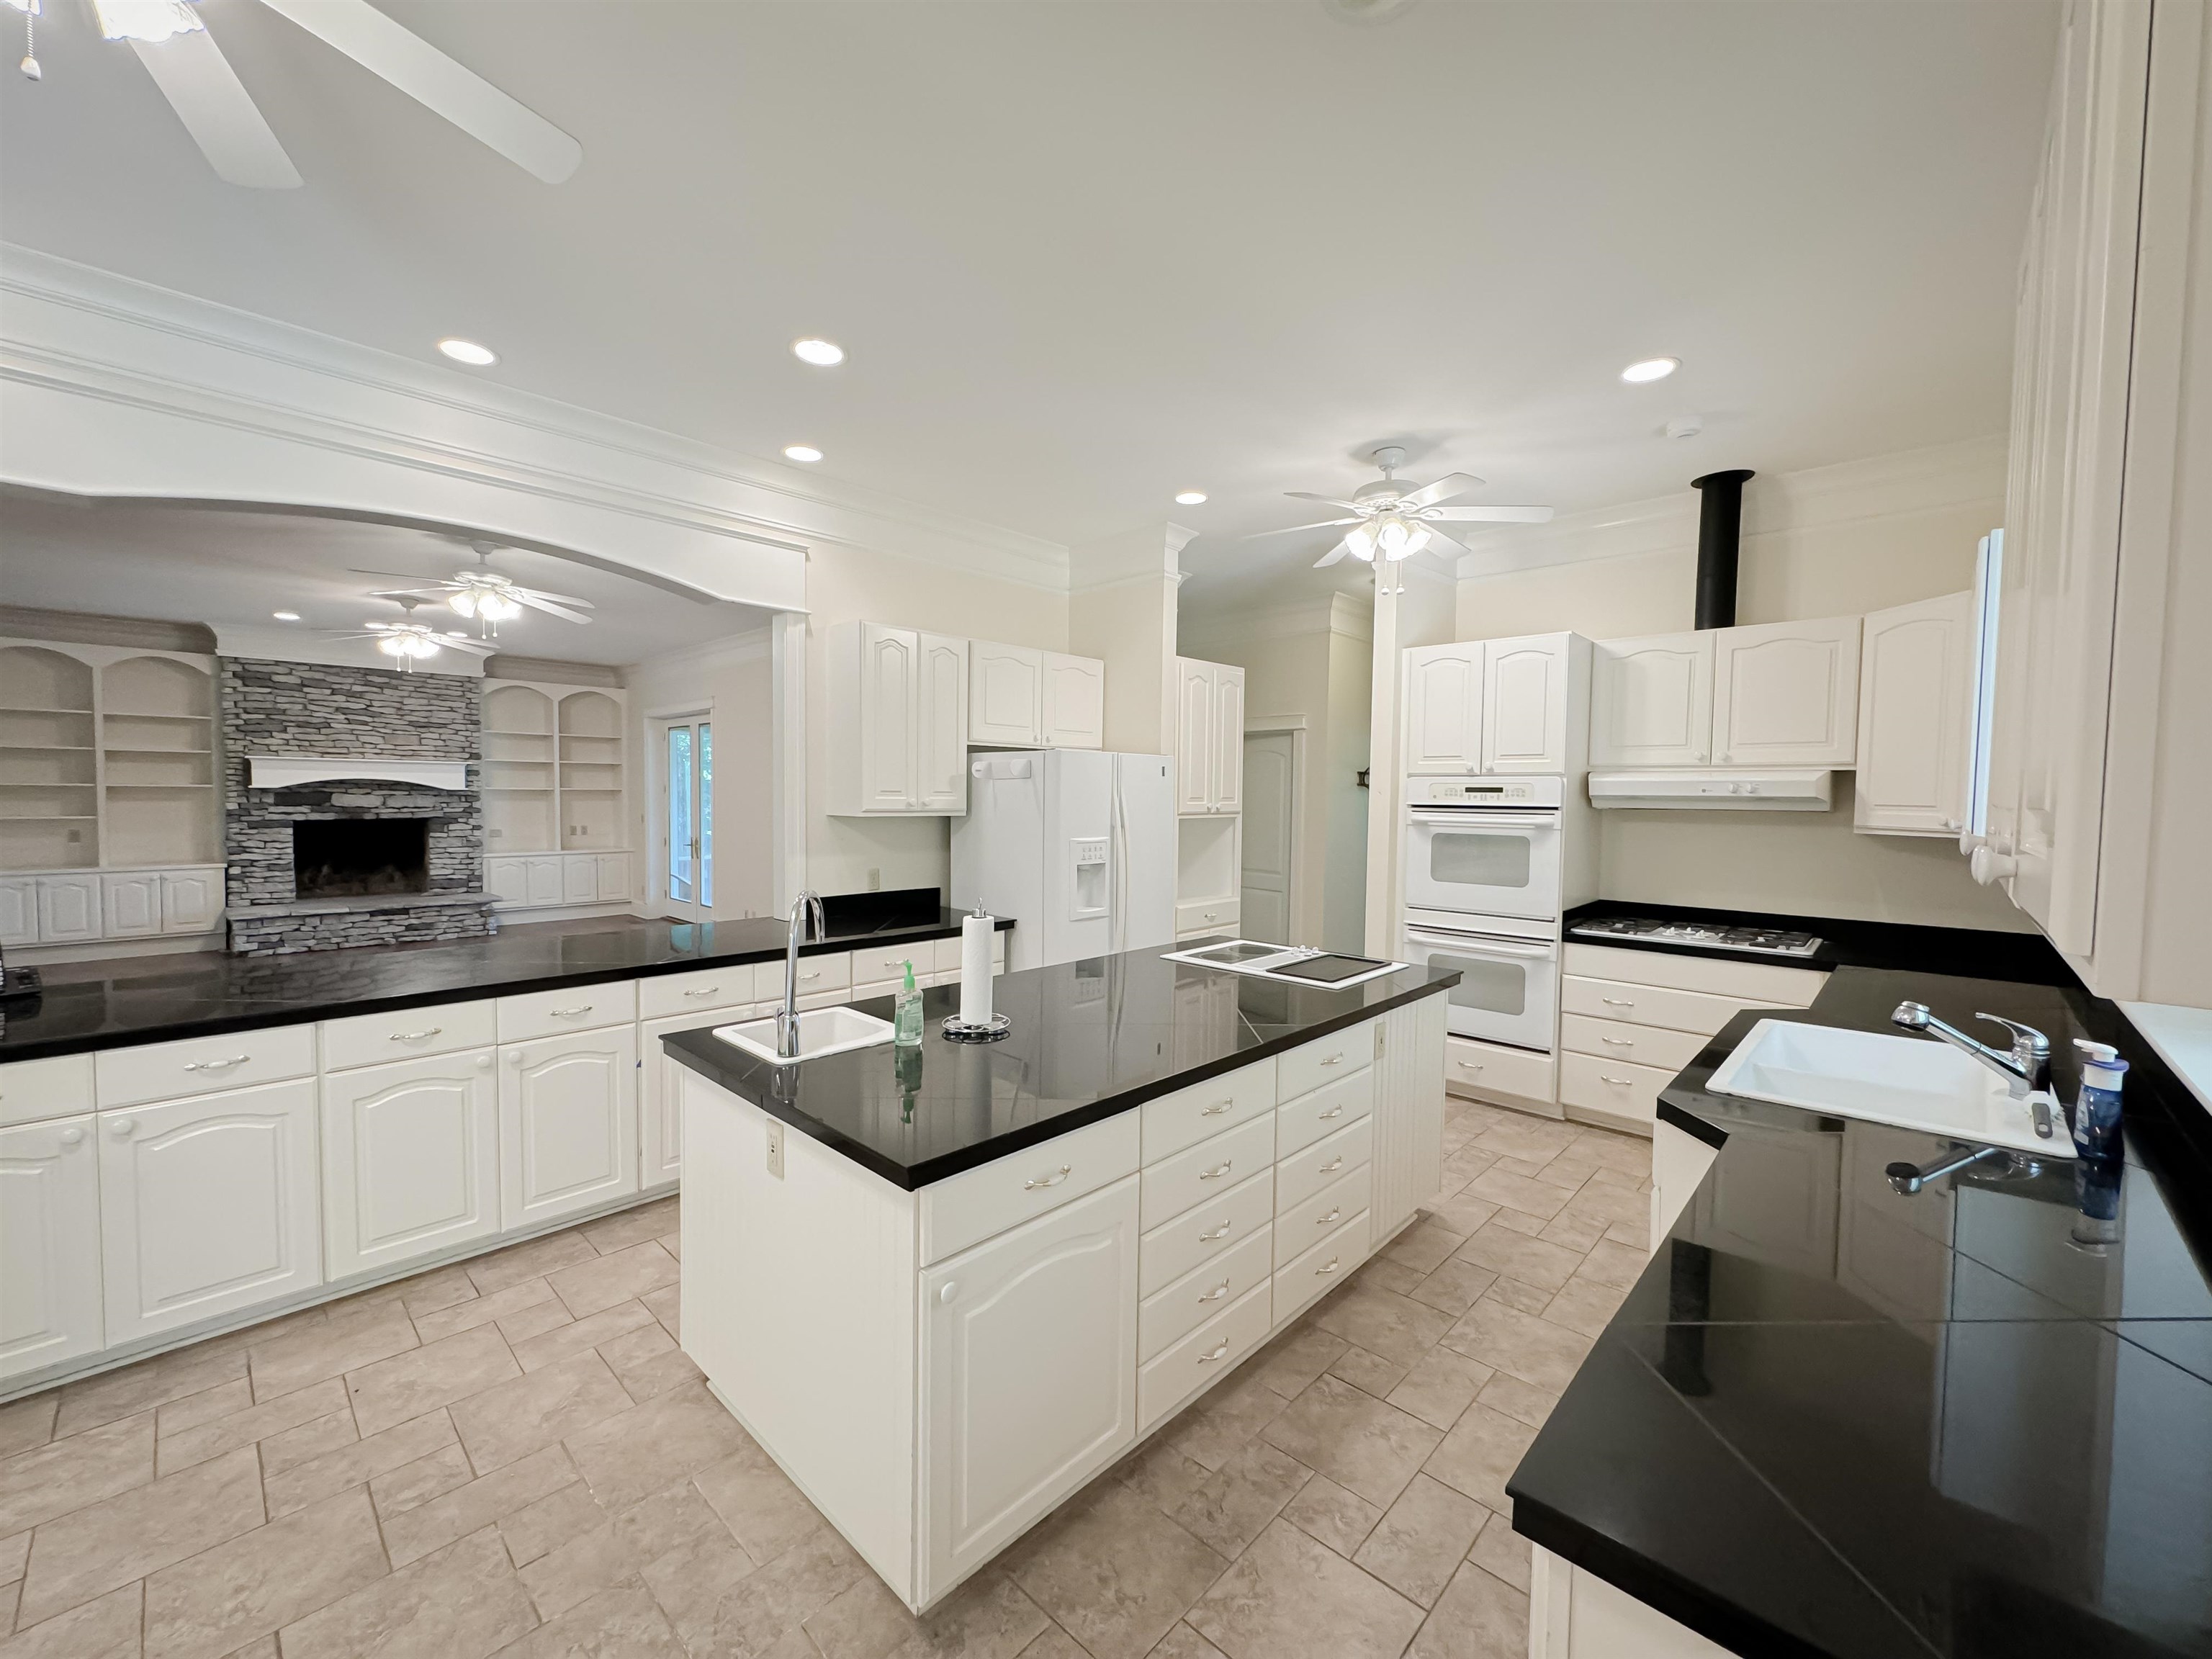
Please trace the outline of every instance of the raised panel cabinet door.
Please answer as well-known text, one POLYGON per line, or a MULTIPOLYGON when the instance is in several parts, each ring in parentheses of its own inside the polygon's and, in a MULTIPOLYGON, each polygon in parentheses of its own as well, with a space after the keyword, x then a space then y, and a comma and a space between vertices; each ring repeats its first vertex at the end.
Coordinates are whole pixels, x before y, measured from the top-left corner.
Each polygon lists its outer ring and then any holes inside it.
POLYGON ((750 1006, 712 1010, 646 1023, 641 1026, 641 1060, 638 1108, 641 1190, 651 1190, 675 1184, 680 1178, 682 1152, 682 1080, 687 1071, 667 1054, 659 1038, 665 1033, 697 1029, 702 1024, 727 1024, 754 1016, 750 1006))
POLYGON ((456 1247, 499 1231, 498 1106, 494 1049, 487 1048, 328 1074, 322 1089, 324 1206, 326 1274, 332 1279, 404 1262, 456 1247))
POLYGON ((1214 781, 1213 747, 1216 716, 1214 703, 1214 665, 1200 660, 1178 658, 1176 665, 1178 692, 1177 810, 1182 816, 1211 811, 1214 781))
POLYGON ((861 626, 861 690, 860 722, 862 811, 906 811, 915 799, 918 689, 920 681, 919 637, 915 631, 870 624, 861 626))
POLYGON ((565 887, 564 864, 558 857, 533 857, 525 860, 526 902, 532 906, 562 903, 565 887))
POLYGON ((1600 641, 1594 651, 1589 763, 1594 768, 1703 765, 1712 757, 1714 656, 1713 635, 1708 632, 1600 641))
POLYGON ((1139 1237, 1137 1177, 1131 1176, 933 1266, 921 1274, 925 1591, 950 1585, 995 1553, 1135 1440, 1139 1237))
POLYGON ((502 1046, 500 1054, 500 1129, 501 1225, 504 1231, 543 1223, 614 1200, 638 1190, 636 1028, 634 1024, 607 1028, 548 1041, 502 1046))
POLYGON ((94 939, 102 936, 100 877, 91 874, 78 876, 45 876, 38 878, 37 893, 39 933, 42 943, 54 943, 94 939))
POLYGON ((528 902, 528 860, 520 857, 488 857, 484 862, 486 887, 497 902, 510 905, 523 905, 528 902))
POLYGON ((593 856, 598 897, 601 902, 623 901, 632 896, 628 855, 623 854, 601 854, 593 856))
POLYGON ((94 1120, 89 1115, 0 1130, 0 1379, 15 1376, 98 1351, 103 1345, 98 1159, 94 1120))
POLYGON ((304 1291, 322 1283, 316 1081, 307 1079, 99 1114, 99 1147, 106 1341, 112 1346, 304 1291))
POLYGON ((1049 747, 1089 749, 1103 748, 1104 663, 1097 659, 1048 652, 1045 656, 1044 743, 1049 747))
POLYGON ((1851 765, 1855 761, 1862 618, 1850 617, 1713 630, 1713 697, 1714 763, 1722 765, 1851 765))
POLYGON ((919 635, 919 704, 916 719, 915 805, 924 811, 960 815, 966 811, 969 678, 968 645, 966 640, 925 633, 919 635))
POLYGON ((36 880, 31 877, 0 878, 0 945, 27 945, 38 942, 36 880))
POLYGON ((1042 706, 1045 653, 1041 649, 975 641, 969 642, 969 740, 973 744, 1035 748, 1042 741, 1042 706))
POLYGON ((1243 787, 1245 673, 1243 668, 1217 665, 1214 673, 1214 780, 1212 793, 1213 811, 1226 813, 1241 812, 1243 787))
POLYGON ((1952 836, 1960 832, 1965 815, 1971 755, 1972 689, 1975 667, 1972 592, 1962 592, 1869 614, 1864 619, 1861 659, 1854 827, 1875 832, 1952 836))
POLYGON ((596 862, 592 855, 568 855, 562 860, 562 901, 567 903, 586 903, 594 902, 599 896, 596 862))
POLYGON ((155 934, 161 931, 161 884, 159 874, 151 872, 101 875, 100 878, 104 933, 112 938, 155 934))
POLYGON ((1485 644, 1482 704, 1485 716, 1481 769, 1486 772, 1564 771, 1567 766, 1570 638, 1564 635, 1530 639, 1494 640, 1485 644))
POLYGON ((161 924, 164 933, 189 933, 204 931, 214 927, 223 908, 222 874, 215 871, 172 871, 161 873, 161 924))
POLYGON ((1413 648, 1406 653, 1407 690, 1405 768, 1409 774, 1462 773, 1480 770, 1482 760, 1483 645, 1476 642, 1413 648))

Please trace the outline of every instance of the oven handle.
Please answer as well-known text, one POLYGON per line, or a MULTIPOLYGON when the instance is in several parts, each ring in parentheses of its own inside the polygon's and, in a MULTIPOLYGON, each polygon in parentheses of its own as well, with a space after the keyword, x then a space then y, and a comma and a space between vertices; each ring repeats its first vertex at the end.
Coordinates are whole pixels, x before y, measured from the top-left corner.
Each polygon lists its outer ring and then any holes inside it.
POLYGON ((1510 944, 1491 936, 1447 933, 1408 927, 1404 930, 1408 941, 1480 953, 1520 957, 1551 959, 1555 954, 1553 946, 1547 945, 1524 945, 1517 941, 1510 944))
POLYGON ((1560 820, 1557 812, 1510 812, 1486 808, 1413 808, 1407 809, 1410 821, 1417 824, 1466 827, 1475 825, 1498 828, 1559 830, 1560 820))

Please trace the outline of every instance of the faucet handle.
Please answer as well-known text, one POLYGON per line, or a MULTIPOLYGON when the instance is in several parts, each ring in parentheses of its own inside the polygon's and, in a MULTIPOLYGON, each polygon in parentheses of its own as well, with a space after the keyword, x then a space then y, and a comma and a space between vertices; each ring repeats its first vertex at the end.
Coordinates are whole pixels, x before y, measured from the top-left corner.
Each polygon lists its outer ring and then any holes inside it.
POLYGON ((1893 1024, 1907 1030, 1921 1030, 1926 1029, 1931 1018, 1929 1007, 1924 1004, 1905 1000, 1899 1005, 1891 1016, 1893 1024))
POLYGON ((2051 1052, 2049 1037, 2038 1029, 1992 1013, 1978 1012, 1976 1018, 2005 1026, 2014 1035, 2015 1049, 2037 1058, 2047 1059, 2051 1052))

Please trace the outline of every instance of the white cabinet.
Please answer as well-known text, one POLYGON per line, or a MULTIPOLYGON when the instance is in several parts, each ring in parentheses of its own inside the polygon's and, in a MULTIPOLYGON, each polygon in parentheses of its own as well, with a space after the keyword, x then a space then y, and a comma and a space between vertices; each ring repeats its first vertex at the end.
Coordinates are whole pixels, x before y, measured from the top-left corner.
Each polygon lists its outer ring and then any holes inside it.
POLYGON ((1176 659, 1177 702, 1177 812, 1186 816, 1240 813, 1242 802, 1245 670, 1238 666, 1180 657, 1176 659))
POLYGON ((1474 641, 1412 648, 1406 653, 1406 706, 1405 770, 1410 774, 1462 774, 1482 770, 1482 696, 1484 669, 1482 641, 1474 641))
POLYGON ((1139 1242, 1137 1180, 1128 1176, 925 1270, 921 1285, 925 1426, 925 1582, 949 1586, 1002 1547, 1135 1439, 1139 1242))
POLYGON ((1487 773, 1563 773, 1580 769, 1585 742, 1588 641, 1571 632, 1486 641, 1483 657, 1481 771, 1487 773))
POLYGON ((311 1289, 321 1282, 316 1083, 305 1079, 100 1113, 98 1118, 105 1337, 108 1345, 128 1341, 311 1289))
POLYGON ((0 1381, 95 1352, 104 1345, 100 1268, 99 1169, 94 1118, 88 1115, 0 1130, 0 1381))
POLYGON ((37 920, 39 939, 40 943, 64 943, 96 939, 102 936, 100 876, 92 874, 40 877, 37 883, 37 920))
POLYGON ((1855 760, 1861 618, 1849 617, 1714 629, 1712 692, 1715 763, 1724 766, 1850 766, 1855 760))
POLYGON ((100 878, 101 914, 106 937, 128 937, 156 934, 161 931, 161 878, 157 872, 132 872, 102 875, 100 878))
POLYGON ((485 887, 502 908, 533 908, 625 902, 631 897, 628 853, 555 853, 526 855, 502 854, 485 858, 485 887))
POLYGON ((1594 650, 1589 758, 1592 768, 1706 765, 1711 759, 1714 629, 1705 632, 1600 641, 1594 650))
POLYGON ((561 903, 566 887, 564 861, 557 856, 548 855, 524 860, 524 885, 527 903, 536 907, 561 903))
POLYGON ((829 811, 833 816, 957 815, 965 811, 964 751, 969 738, 968 645, 962 640, 869 623, 835 624, 829 631, 826 670, 829 685, 829 811))
POLYGON ((1104 665, 1101 660, 1049 652, 1044 657, 1042 739, 1045 747, 1097 749, 1103 747, 1104 665))
MULTIPOLYGON (((667 1053, 660 1039, 665 1034, 699 1028, 702 1024, 731 1023, 773 1011, 774 1004, 704 1006, 684 1014, 641 1022, 638 1103, 641 1189, 648 1191, 673 1185, 680 1179, 682 1158, 682 1080, 687 1070, 667 1053)), ((781 964, 777 964, 776 989, 781 1001, 781 964)), ((751 969, 739 969, 739 977, 749 981, 751 969)))
POLYGON ((16 945, 73 943, 209 931, 219 925, 223 908, 223 870, 217 866, 0 877, 0 944, 16 945))
POLYGON ((625 853, 603 853, 591 855, 595 875, 596 897, 602 902, 626 900, 631 896, 629 857, 625 853))
POLYGON ((213 928, 220 921, 224 906, 224 873, 221 868, 161 872, 161 911, 162 932, 171 933, 203 932, 213 928))
POLYGON ((1444 1092, 1443 1053, 1448 1003, 1444 996, 1431 996, 1391 1012, 1376 1024, 1371 1139, 1373 1237, 1389 1238, 1441 1189, 1444 1092))
POLYGON ((1244 669, 1216 665, 1214 675, 1214 742, 1212 797, 1212 811, 1221 813, 1241 813, 1243 769, 1244 733, 1244 669))
POLYGON ((1026 748, 1042 744, 1046 653, 1037 648, 975 641, 970 642, 969 741, 973 744, 1026 748))
POLYGON ((1977 665, 1972 593, 1961 592, 1869 614, 1864 619, 1861 656, 1854 825, 1862 831, 1948 836, 1960 834, 1965 821, 1972 750, 1972 701, 1977 665))
POLYGON ((486 1048, 327 1074, 322 1083, 323 1196, 327 1276, 332 1279, 398 1265, 488 1237, 500 1230, 498 1104, 494 1050, 486 1048))
POLYGON ((499 1072, 501 1225, 505 1230, 542 1224, 636 1192, 640 1176, 636 1145, 637 1028, 628 1024, 501 1048, 499 1072))
POLYGON ((562 872, 562 899, 564 903, 587 903, 595 902, 598 896, 596 860, 591 857, 578 859, 563 859, 562 872))
POLYGON ((0 945, 12 945, 33 944, 38 942, 36 879, 25 877, 0 877, 0 945))
POLYGON ((923 811, 955 815, 965 812, 968 682, 967 641, 925 633, 920 636, 919 675, 916 726, 915 803, 923 811))

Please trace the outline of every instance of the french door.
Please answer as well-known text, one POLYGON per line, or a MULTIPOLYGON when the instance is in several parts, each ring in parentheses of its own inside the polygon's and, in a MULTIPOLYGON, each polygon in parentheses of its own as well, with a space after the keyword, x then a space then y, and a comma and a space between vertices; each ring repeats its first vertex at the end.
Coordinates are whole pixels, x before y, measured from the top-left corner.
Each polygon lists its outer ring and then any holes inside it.
POLYGON ((657 827, 659 830, 655 889, 665 914, 678 921, 702 921, 711 919, 713 902, 713 734, 711 720, 702 715, 657 720, 657 827))

